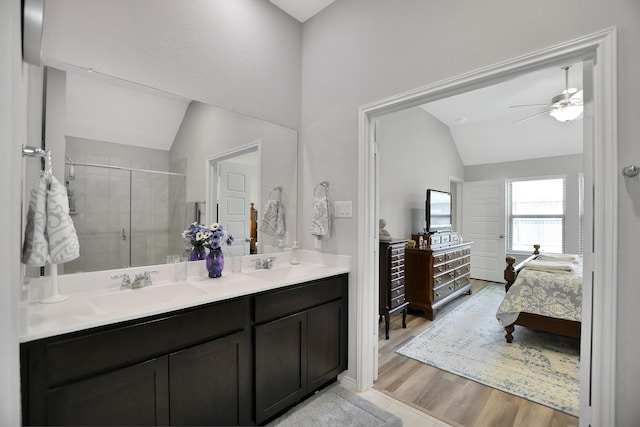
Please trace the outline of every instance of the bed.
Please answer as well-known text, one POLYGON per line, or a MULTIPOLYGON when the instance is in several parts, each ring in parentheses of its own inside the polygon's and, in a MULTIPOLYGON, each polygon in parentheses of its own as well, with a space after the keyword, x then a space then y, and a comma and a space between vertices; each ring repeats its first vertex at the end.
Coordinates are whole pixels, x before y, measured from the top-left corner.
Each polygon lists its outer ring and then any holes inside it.
POLYGON ((581 330, 582 286, 582 258, 572 255, 564 255, 540 254, 540 245, 534 245, 534 253, 522 262, 514 266, 516 260, 512 257, 506 257, 507 266, 504 271, 506 295, 496 313, 497 319, 506 332, 505 338, 508 343, 513 342, 513 335, 516 325, 579 339, 581 330))

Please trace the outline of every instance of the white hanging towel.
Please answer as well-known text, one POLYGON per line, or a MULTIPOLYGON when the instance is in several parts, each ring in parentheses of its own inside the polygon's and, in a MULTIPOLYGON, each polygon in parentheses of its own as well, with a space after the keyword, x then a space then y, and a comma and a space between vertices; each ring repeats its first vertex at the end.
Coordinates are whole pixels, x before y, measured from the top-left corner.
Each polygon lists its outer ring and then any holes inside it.
POLYGON ((313 213, 311 225, 311 234, 319 238, 327 238, 330 236, 331 228, 331 223, 330 206, 328 197, 325 195, 323 196, 315 197, 313 207, 313 213))
POLYGON ((46 210, 47 194, 47 179, 42 176, 31 192, 26 224, 24 241, 22 255, 22 262, 29 266, 43 267, 46 263, 49 252, 48 242, 45 233, 47 218, 46 210))
POLYGON ((279 236, 285 234, 284 213, 281 204, 279 200, 268 200, 265 206, 262 220, 261 231, 267 234, 275 236, 279 236))
POLYGON ((69 213, 68 199, 66 188, 55 177, 51 176, 51 182, 47 196, 47 221, 46 234, 48 238, 49 246, 49 252, 52 263, 59 264, 71 261, 79 257, 79 244, 76 231, 69 213))
POLYGON ((42 176, 32 191, 28 210, 22 258, 22 262, 29 266, 41 267, 45 265, 49 257, 51 263, 58 264, 68 262, 79 256, 79 244, 76 232, 69 214, 68 200, 65 187, 52 176, 42 176))

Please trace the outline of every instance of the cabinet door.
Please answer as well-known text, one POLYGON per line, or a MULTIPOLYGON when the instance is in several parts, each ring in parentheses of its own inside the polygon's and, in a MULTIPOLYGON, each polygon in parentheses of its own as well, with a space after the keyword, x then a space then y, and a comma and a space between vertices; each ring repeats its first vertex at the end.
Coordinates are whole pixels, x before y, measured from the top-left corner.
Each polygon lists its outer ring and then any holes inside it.
POLYGON ((306 311, 255 327, 255 388, 256 410, 256 423, 260 423, 296 402, 306 394, 307 374, 307 318, 306 311))
POLYGON ((167 382, 167 356, 160 358, 54 388, 47 391, 46 425, 81 425, 85 426, 106 425, 168 425, 167 382))
POLYGON ((346 369, 347 342, 346 337, 346 313, 343 301, 339 300, 309 310, 307 314, 308 330, 308 388, 307 392, 311 392, 320 387, 346 369))
POLYGON ((174 353, 169 356, 170 425, 244 425, 249 422, 250 408, 250 356, 248 352, 248 338, 243 331, 174 353))

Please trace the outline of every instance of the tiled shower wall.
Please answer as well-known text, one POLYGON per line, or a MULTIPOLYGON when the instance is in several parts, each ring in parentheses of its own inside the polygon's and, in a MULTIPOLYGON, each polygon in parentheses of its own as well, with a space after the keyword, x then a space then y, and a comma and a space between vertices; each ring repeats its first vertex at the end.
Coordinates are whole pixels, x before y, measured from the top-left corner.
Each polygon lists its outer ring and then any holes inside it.
MULTIPOLYGON (((65 179, 70 197, 70 207, 75 206, 72 217, 80 242, 80 258, 65 264, 65 273, 113 269, 131 266, 151 265, 165 263, 169 248, 181 247, 182 243, 177 219, 172 217, 184 210, 184 205, 186 178, 153 173, 74 165, 74 176, 70 176, 70 165, 65 166, 65 179), (170 222, 176 224, 170 227, 170 222)), ((169 152, 90 140, 67 137, 66 156, 78 163, 90 163, 156 171, 169 171, 169 152)))

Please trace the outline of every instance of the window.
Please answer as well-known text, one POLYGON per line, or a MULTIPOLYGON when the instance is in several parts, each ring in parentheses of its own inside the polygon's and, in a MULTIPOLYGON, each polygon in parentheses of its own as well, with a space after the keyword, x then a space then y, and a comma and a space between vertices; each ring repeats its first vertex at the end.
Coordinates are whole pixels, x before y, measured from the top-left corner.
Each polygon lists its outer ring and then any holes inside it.
POLYGON ((564 253, 565 244, 566 179, 562 178, 514 181, 508 181, 508 250, 512 252, 531 252, 534 244, 540 244, 543 252, 564 253))

